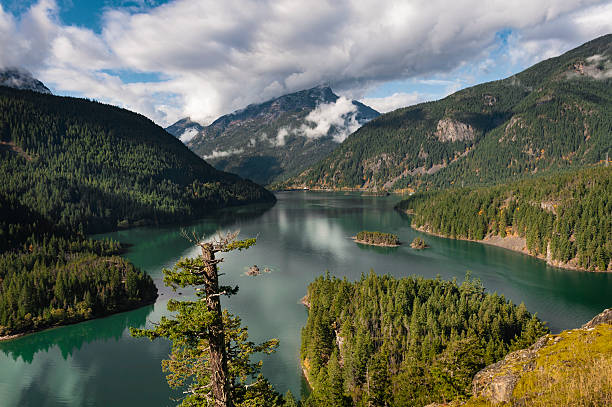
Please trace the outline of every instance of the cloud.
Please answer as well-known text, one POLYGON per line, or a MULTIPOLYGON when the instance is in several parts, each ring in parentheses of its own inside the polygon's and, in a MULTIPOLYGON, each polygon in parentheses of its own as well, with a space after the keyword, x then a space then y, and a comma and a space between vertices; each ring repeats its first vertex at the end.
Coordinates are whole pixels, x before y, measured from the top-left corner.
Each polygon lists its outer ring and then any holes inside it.
POLYGON ((285 127, 281 127, 283 128, 280 128, 275 139, 271 139, 270 141, 272 145, 279 147, 280 146, 284 146, 286 137, 288 137, 290 133, 289 129, 285 127))
POLYGON ((345 140, 348 135, 355 131, 364 123, 357 122, 357 106, 353 104, 351 100, 344 97, 340 97, 334 102, 318 104, 304 119, 304 123, 298 127, 280 127, 275 138, 268 140, 272 146, 284 146, 286 142, 286 138, 290 136, 296 136, 305 137, 309 139, 315 139, 327 136, 332 136, 334 140, 339 143, 345 140))
POLYGON ((206 160, 218 158, 228 157, 228 156, 240 154, 244 152, 244 149, 230 149, 232 150, 223 151, 213 150, 211 154, 210 155, 206 155, 202 158, 206 160))
POLYGON ((183 132, 179 138, 183 143, 187 143, 197 135, 200 133, 196 127, 191 127, 189 128, 188 128, 183 132))
POLYGON ((340 2, 284 0, 247 0, 205 1, 179 0, 158 6, 105 8, 99 33, 83 27, 63 25, 58 16, 58 5, 50 0, 41 0, 23 13, 15 17, 0 7, 0 66, 21 66, 31 71, 57 93, 77 94, 126 107, 144 114, 164 126, 186 115, 206 124, 225 113, 284 94, 326 83, 344 96, 359 99, 385 82, 448 73, 470 63, 491 70, 489 63, 482 64, 499 41, 497 33, 504 30, 510 31, 505 58, 521 67, 562 52, 600 35, 612 32, 612 4, 607 0, 502 0, 465 0, 450 3, 446 0, 412 1, 345 0, 340 2), (122 77, 121 71, 156 75, 162 80, 131 82, 122 77))
POLYGON ((417 92, 406 93, 402 92, 397 92, 389 96, 384 97, 366 98, 361 99, 361 102, 369 106, 382 113, 390 112, 399 108, 405 107, 429 100, 430 100, 434 97, 421 94, 417 92))
POLYGON ((362 125, 356 120, 357 108, 349 99, 340 96, 335 103, 326 103, 320 104, 305 117, 305 123, 299 128, 298 133, 308 138, 313 139, 323 137, 331 134, 336 142, 342 142, 350 134, 358 129, 362 125))

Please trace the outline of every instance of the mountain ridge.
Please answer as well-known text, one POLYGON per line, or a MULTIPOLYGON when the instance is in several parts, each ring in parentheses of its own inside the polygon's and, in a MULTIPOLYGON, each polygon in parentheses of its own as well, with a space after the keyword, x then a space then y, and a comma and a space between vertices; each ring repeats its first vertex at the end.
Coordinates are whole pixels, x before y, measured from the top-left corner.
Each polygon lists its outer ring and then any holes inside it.
POLYGON ((461 90, 441 100, 414 105, 387 113, 371 121, 349 136, 341 146, 325 158, 286 182, 275 184, 275 188, 298 188, 388 190, 449 187, 455 184, 488 184, 543 171, 594 164, 605 158, 606 152, 612 150, 611 130, 612 96, 609 91, 612 80, 612 34, 598 38, 557 57, 546 60, 505 79, 485 83, 461 90))
POLYGON ((298 172, 337 147, 339 142, 348 134, 348 129, 354 129, 379 115, 377 111, 357 101, 350 101, 337 95, 327 86, 319 86, 312 88, 280 96, 258 104, 252 104, 216 119, 209 126, 203 126, 184 118, 165 129, 185 141, 187 146, 202 157, 208 160, 218 169, 230 171, 264 185, 298 172), (195 129, 197 134, 188 133, 195 129))
POLYGON ((19 68, 5 68, 0 70, 0 86, 4 86, 22 90, 28 90, 46 94, 51 94, 51 91, 40 81, 32 76, 31 73, 19 68))

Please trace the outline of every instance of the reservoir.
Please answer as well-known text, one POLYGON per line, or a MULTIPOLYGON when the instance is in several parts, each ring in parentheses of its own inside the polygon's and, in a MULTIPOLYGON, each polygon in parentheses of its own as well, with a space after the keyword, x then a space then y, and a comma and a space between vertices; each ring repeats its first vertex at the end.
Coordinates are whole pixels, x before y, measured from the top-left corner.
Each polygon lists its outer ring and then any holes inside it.
POLYGON ((537 312, 553 332, 578 327, 612 304, 612 274, 571 271, 547 266, 544 261, 497 247, 430 236, 410 229, 410 218, 393 210, 400 197, 361 196, 357 193, 331 193, 300 191, 277 193, 278 202, 272 207, 243 207, 224 210, 190 224, 130 229, 102 235, 131 245, 124 256, 151 275, 159 288, 160 296, 155 304, 140 309, 74 325, 56 328, 9 341, 0 343, 0 406, 174 406, 180 393, 168 388, 159 362, 169 354, 169 343, 162 340, 135 339, 130 337, 128 327, 149 327, 167 313, 165 304, 169 298, 190 298, 190 290, 173 291, 163 285, 163 269, 172 267, 179 258, 196 256, 200 251, 181 236, 182 228, 208 237, 220 232, 240 230, 240 238, 257 237, 257 245, 246 251, 225 254, 225 261, 221 264, 221 283, 240 286, 240 292, 230 299, 222 298, 222 304, 241 317, 244 325, 248 326, 251 340, 258 342, 274 337, 281 341, 276 354, 263 357, 263 373, 282 394, 289 389, 298 396, 303 386, 299 363, 300 331, 307 319, 307 310, 299 303, 311 281, 328 270, 331 275, 355 280, 372 269, 379 274, 463 280, 467 271, 481 280, 487 291, 502 294, 515 303, 524 302, 530 312, 537 312), (396 248, 358 245, 350 239, 362 229, 396 234, 404 244, 396 248), (409 243, 417 236, 422 237, 431 248, 419 251, 411 249, 409 243), (248 277, 245 272, 253 265, 272 270, 257 277, 248 277))

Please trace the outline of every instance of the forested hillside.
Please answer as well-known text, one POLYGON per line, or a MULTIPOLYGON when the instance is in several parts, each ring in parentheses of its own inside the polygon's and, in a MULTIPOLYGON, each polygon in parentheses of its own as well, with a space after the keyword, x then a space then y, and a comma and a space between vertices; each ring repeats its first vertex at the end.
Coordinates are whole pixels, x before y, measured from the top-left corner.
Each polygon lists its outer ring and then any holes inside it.
POLYGON ((328 87, 321 86, 285 95, 259 104, 253 104, 235 112, 220 117, 208 126, 204 127, 184 118, 166 129, 183 141, 196 153, 207 160, 218 169, 231 172, 265 185, 275 180, 279 180, 298 173, 313 163, 321 159, 338 146, 340 141, 351 131, 379 115, 379 113, 357 101, 342 100, 340 106, 336 105, 340 98, 328 87), (325 122, 330 126, 318 128, 320 120, 325 122))
POLYGON ((256 184, 216 170, 187 149, 184 145, 145 117, 119 108, 82 99, 52 96, 0 87, 0 136, 2 160, 0 164, 0 194, 18 202, 64 227, 78 228, 87 233, 109 230, 124 225, 167 222, 174 220, 184 220, 203 215, 214 208, 252 202, 273 202, 274 196, 256 184))
POLYGON ((0 336, 34 330, 57 324, 73 322, 135 307, 153 301, 158 292, 150 277, 119 257, 120 245, 115 242, 96 242, 86 239, 86 234, 135 225, 189 220, 223 206, 260 202, 274 202, 274 196, 256 184, 216 170, 187 149, 182 143, 144 117, 126 110, 82 99, 55 96, 0 86, 0 336))
POLYGON ((492 187, 468 188, 455 188, 442 191, 418 193, 399 203, 397 208, 414 214, 413 225, 422 230, 454 238, 481 240, 486 237, 497 236, 501 237, 516 236, 523 238, 527 252, 546 259, 550 264, 596 271, 612 271, 612 167, 598 167, 535 178, 492 187))
POLYGON ((544 171, 578 167, 603 161, 612 147, 612 34, 596 39, 558 57, 547 60, 507 79, 486 83, 459 91, 439 101, 424 103, 385 114, 360 128, 326 158, 278 187, 355 188, 395 190, 404 188, 447 187, 455 184, 464 185, 489 184, 544 171))
POLYGON ((486 294, 479 281, 468 279, 460 285, 454 281, 430 280, 414 277, 398 279, 388 276, 377 276, 373 272, 354 283, 327 276, 318 278, 309 286, 306 302, 309 306, 308 322, 302 331, 301 359, 313 390, 305 406, 422 406, 437 401, 447 401, 465 397, 469 394, 473 376, 483 367, 504 357, 509 351, 528 346, 548 331, 541 321, 527 311, 523 305, 515 306, 498 294, 486 294))

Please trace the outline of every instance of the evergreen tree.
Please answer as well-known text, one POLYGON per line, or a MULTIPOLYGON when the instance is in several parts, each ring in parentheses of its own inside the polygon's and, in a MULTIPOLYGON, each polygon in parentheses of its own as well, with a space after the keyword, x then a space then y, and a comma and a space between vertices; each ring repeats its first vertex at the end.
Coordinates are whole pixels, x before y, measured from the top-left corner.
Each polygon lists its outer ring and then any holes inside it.
POLYGON ((131 329, 132 336, 147 337, 153 340, 160 337, 169 338, 172 342, 171 358, 162 362, 164 371, 169 372, 167 379, 171 387, 186 387, 184 400, 180 406, 208 406, 221 407, 244 406, 272 406, 280 403, 282 399, 259 373, 261 363, 252 363, 249 358, 256 352, 273 353, 279 340, 273 339, 258 345, 248 341, 247 329, 240 326, 240 319, 221 309, 220 296, 237 294, 238 287, 219 285, 218 264, 224 259, 215 257, 216 253, 247 249, 255 244, 255 239, 236 240, 237 232, 206 242, 193 236, 190 240, 201 248, 201 256, 179 260, 172 270, 164 269, 164 282, 175 289, 179 287, 195 287, 197 299, 193 301, 169 300, 167 310, 177 313, 175 319, 163 317, 153 330, 131 329), (254 383, 247 383, 254 378, 254 383))

